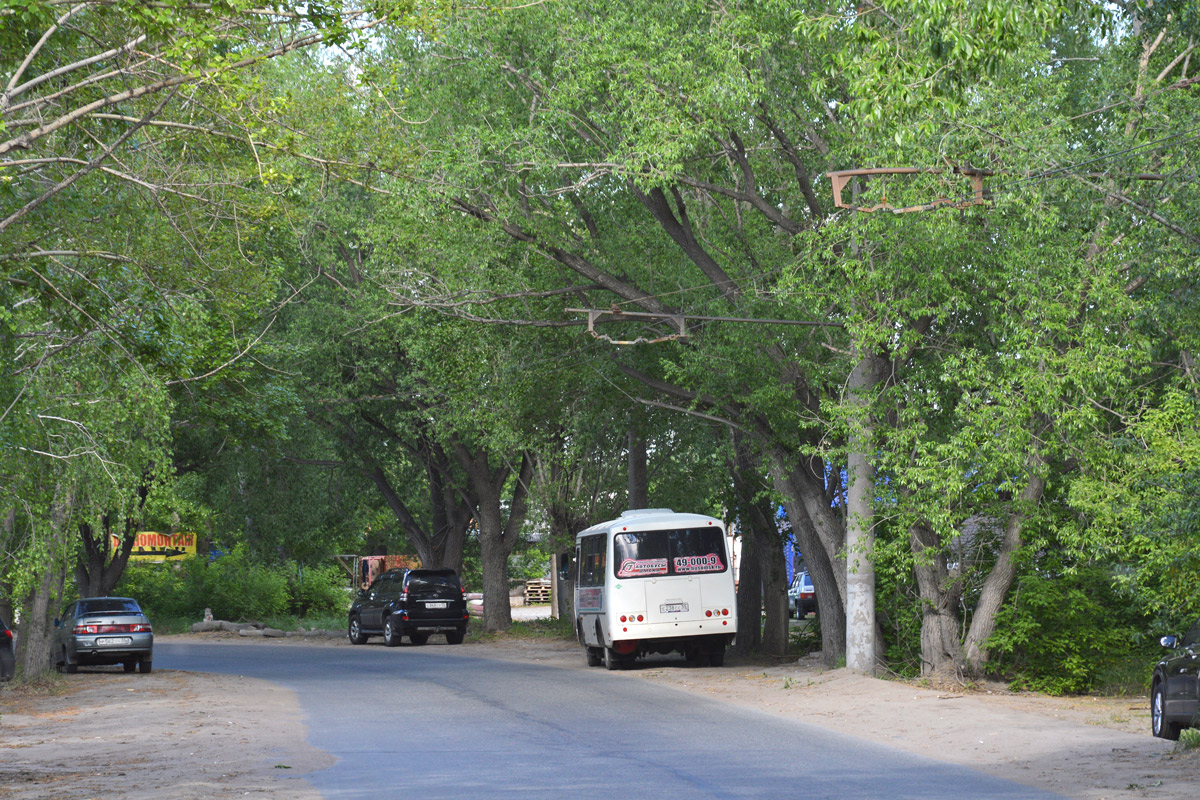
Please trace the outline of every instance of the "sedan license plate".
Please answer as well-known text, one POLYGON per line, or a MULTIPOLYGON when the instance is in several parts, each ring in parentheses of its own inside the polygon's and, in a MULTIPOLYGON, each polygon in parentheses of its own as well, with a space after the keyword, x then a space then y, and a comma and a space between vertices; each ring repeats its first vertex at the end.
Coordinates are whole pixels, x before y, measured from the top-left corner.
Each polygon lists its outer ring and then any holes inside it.
POLYGON ((132 639, 129 637, 101 637, 96 639, 96 646, 127 646, 132 644, 132 639))
POLYGON ((448 607, 448 602, 426 602, 425 607, 429 609, 444 609, 448 607))
POLYGON ((668 603, 660 605, 660 613, 674 613, 687 612, 689 608, 688 604, 683 602, 678 602, 676 603, 668 603))

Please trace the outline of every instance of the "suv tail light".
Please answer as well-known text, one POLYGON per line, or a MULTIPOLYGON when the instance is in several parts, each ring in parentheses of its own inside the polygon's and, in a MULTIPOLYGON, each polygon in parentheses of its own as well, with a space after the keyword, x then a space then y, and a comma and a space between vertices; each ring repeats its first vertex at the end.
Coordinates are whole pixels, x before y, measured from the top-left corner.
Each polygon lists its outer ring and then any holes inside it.
POLYGON ((5 629, 4 631, 0 631, 0 638, 10 639, 9 640, 13 639, 13 631, 5 629))

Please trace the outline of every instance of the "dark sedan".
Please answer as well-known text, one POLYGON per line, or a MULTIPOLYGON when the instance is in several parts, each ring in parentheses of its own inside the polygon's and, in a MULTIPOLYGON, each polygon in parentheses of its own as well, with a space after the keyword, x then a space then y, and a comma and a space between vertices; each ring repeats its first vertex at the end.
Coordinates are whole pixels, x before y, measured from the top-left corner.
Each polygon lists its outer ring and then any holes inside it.
POLYGON ((1174 740, 1179 738, 1181 729, 1188 727, 1200 727, 1200 685, 1197 680, 1200 669, 1200 620, 1196 620, 1181 640, 1172 634, 1161 639, 1161 644, 1171 650, 1154 668, 1151 687, 1151 708, 1152 732, 1157 737, 1174 740))
POLYGON ((0 617, 0 681, 10 680, 15 674, 14 637, 13 632, 6 623, 4 619, 0 617))
POLYGON ((79 665, 101 665, 122 664, 126 672, 132 672, 136 669, 148 674, 152 668, 153 634, 151 624, 135 599, 115 597, 94 597, 81 599, 70 604, 65 610, 61 618, 55 620, 53 655, 56 664, 63 672, 74 673, 79 665))

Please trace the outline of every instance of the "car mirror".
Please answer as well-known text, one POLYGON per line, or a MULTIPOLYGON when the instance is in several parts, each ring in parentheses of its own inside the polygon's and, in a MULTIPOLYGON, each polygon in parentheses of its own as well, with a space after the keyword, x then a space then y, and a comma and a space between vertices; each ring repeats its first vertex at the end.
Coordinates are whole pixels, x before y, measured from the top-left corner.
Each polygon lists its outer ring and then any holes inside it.
POLYGON ((559 563, 558 576, 560 581, 570 581, 570 571, 571 564, 569 552, 564 552, 559 555, 559 563))
POLYGON ((1166 648, 1173 649, 1177 647, 1177 637, 1174 635, 1163 636, 1160 640, 1161 645, 1166 648))
POLYGON ((56 628, 61 626, 61 621, 59 618, 55 618, 53 622, 54 627, 56 627, 56 628))

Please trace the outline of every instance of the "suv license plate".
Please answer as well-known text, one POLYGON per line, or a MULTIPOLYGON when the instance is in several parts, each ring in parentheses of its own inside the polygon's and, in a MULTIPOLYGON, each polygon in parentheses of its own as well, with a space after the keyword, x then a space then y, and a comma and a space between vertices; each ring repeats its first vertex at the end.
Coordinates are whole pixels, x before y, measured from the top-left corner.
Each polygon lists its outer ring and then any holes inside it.
POLYGON ((687 612, 689 609, 688 604, 680 602, 681 603, 672 603, 662 604, 660 607, 660 613, 672 613, 687 612))
POLYGON ((126 646, 132 644, 132 639, 129 637, 102 637, 96 639, 96 646, 126 646))
POLYGON ((448 602, 426 602, 424 607, 431 609, 444 609, 448 607, 448 602))

